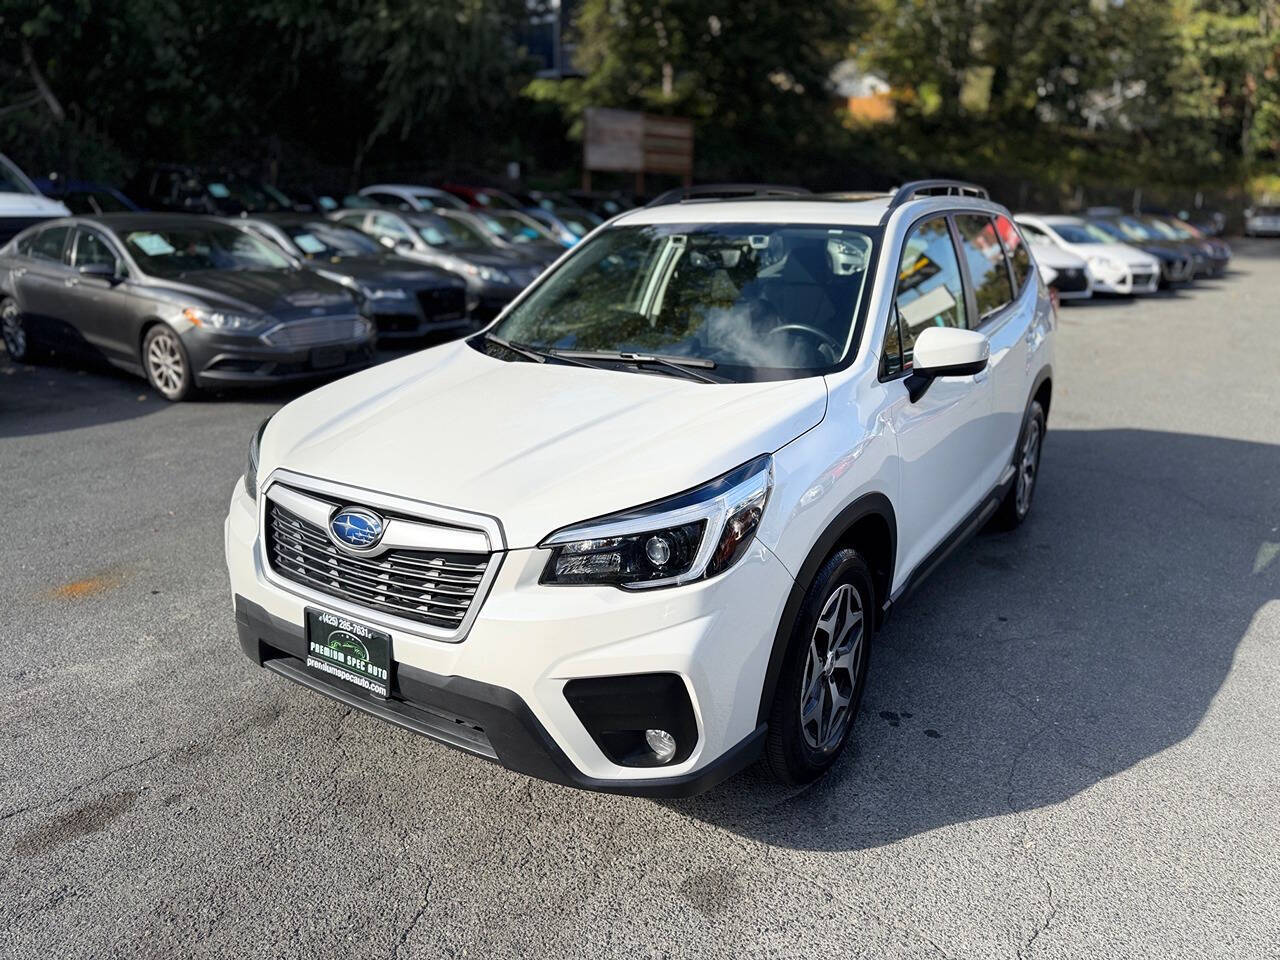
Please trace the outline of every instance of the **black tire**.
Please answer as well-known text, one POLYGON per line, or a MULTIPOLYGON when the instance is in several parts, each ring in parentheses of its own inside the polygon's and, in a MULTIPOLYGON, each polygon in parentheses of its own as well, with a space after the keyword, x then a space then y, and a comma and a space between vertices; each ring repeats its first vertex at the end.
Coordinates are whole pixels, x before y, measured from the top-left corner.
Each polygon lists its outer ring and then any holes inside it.
POLYGON ((29 364, 38 362, 45 357, 45 352, 32 338, 27 324, 16 302, 10 297, 0 298, 0 337, 11 361, 18 363, 29 364))
POLYGON ((157 324, 148 330, 143 340, 140 357, 145 376, 152 387, 165 399, 174 402, 190 399, 196 392, 190 359, 179 335, 167 324, 157 324))
POLYGON ((866 680, 870 642, 874 628, 875 592, 870 568, 856 551, 845 547, 830 555, 815 575, 807 591, 792 632, 769 717, 762 768, 767 775, 783 784, 798 785, 813 781, 832 766, 846 746, 857 715, 866 680), (842 635, 838 625, 833 633, 819 628, 831 605, 856 597, 861 617, 856 640, 850 632, 832 657, 830 638, 842 635), (838 664, 828 672, 810 666, 814 661, 838 664), (823 734, 824 704, 832 707, 829 726, 823 734), (836 708, 837 697, 849 696, 844 708, 836 708), (810 692, 816 689, 817 721, 812 718, 815 699, 810 692), (849 652, 841 657, 838 652, 846 647, 849 652))
POLYGON ((1018 438, 1014 459, 1015 476, 1014 481, 993 518, 992 524, 999 529, 1012 530, 1021 524, 1029 514, 1038 481, 1041 455, 1046 431, 1046 419, 1043 407, 1038 400, 1033 400, 1028 409, 1018 438))

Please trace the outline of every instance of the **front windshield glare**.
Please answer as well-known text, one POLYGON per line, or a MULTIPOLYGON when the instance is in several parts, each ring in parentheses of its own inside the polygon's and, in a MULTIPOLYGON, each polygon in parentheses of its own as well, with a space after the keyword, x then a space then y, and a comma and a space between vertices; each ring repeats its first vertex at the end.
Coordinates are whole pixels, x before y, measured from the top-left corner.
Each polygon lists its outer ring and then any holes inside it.
POLYGON ((738 380, 778 379, 815 373, 835 366, 850 352, 878 229, 761 224, 661 225, 613 227, 590 241, 541 284, 492 331, 493 335, 513 343, 554 351, 632 353, 713 361, 718 376, 738 380))
POLYGON ((231 227, 212 226, 184 227, 132 231, 125 235, 125 245, 144 273, 161 277, 175 277, 188 272, 212 270, 274 270, 288 268, 291 264, 287 258, 245 232, 231 227))

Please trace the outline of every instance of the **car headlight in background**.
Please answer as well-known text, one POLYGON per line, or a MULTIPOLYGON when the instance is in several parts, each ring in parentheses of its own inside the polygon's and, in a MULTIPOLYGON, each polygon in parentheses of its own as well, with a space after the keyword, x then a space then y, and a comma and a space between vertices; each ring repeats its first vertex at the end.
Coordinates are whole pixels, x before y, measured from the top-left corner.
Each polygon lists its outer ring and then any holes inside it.
POLYGON ((259 462, 261 438, 271 418, 264 419, 254 434, 249 446, 246 471, 244 477, 245 490, 251 499, 256 501, 258 491, 257 478, 259 462))
POLYGON ((1088 263, 1091 268, 1098 272, 1107 273, 1119 273, 1124 271, 1124 265, 1105 256, 1096 256, 1089 259, 1088 263))
POLYGON ((271 318, 261 315, 256 316, 227 311, 216 311, 203 308, 190 307, 183 310, 183 316, 194 325, 203 329, 234 333, 257 334, 266 328, 271 318))
POLYGON ((547 584, 575 585, 590 584, 639 589, 676 585, 714 576, 728 569, 744 554, 758 528, 773 483, 772 456, 763 455, 693 490, 658 502, 563 529, 549 536, 541 546, 552 550, 540 582, 547 584))

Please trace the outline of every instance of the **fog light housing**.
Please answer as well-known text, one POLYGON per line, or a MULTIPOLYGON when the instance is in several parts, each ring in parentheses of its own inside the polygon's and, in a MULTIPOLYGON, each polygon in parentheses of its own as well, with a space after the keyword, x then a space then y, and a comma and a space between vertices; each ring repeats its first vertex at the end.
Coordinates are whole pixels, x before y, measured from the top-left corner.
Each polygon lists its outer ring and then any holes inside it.
POLYGON ((571 679, 564 685, 564 697, 608 761, 622 766, 637 767, 675 766, 688 759, 698 744, 699 734, 691 700, 684 680, 677 674, 658 673, 571 679))
POLYGON ((645 731, 646 744, 653 753, 658 764, 666 764, 675 756, 677 745, 675 738, 667 730, 652 728, 645 731))

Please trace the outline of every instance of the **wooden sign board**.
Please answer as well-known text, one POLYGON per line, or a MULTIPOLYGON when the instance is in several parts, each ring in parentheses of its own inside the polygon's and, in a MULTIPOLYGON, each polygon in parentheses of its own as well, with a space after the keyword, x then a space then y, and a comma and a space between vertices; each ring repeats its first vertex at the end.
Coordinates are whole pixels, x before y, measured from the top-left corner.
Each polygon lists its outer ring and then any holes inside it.
POLYGON ((648 173, 664 173, 682 176, 686 185, 692 182, 693 156, 693 125, 690 119, 657 116, 637 112, 603 108, 588 108, 585 112, 584 151, 583 157, 584 189, 590 189, 590 172, 595 171, 632 172, 637 174, 637 192, 643 192, 643 174, 648 173))

